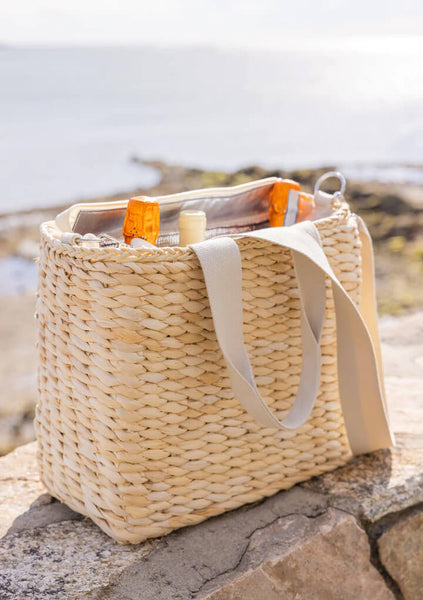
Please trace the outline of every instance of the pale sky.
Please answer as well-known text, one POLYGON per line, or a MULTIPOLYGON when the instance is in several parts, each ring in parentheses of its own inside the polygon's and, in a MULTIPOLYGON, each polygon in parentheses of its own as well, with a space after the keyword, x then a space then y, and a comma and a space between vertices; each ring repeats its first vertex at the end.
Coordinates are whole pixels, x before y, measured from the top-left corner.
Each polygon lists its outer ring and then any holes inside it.
POLYGON ((293 39, 300 45, 317 36, 325 40, 347 37, 400 36, 404 39, 411 36, 421 36, 423 31, 423 0, 194 0, 0 0, 0 43, 40 45, 75 44, 82 45, 127 44, 190 45, 197 44, 257 47, 276 46, 293 39))

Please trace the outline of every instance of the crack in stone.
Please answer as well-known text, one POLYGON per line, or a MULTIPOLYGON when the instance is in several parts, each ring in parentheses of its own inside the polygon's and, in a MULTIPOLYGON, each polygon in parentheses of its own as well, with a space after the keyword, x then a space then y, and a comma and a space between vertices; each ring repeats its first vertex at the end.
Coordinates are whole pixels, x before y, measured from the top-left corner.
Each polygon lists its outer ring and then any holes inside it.
POLYGON ((327 512, 327 507, 314 514, 310 515, 310 516, 300 512, 292 512, 280 515, 277 515, 271 508, 271 512, 276 515, 275 518, 264 525, 258 527, 251 531, 246 537, 245 546, 241 553, 241 554, 235 565, 228 568, 216 574, 209 578, 204 577, 198 570, 196 566, 193 566, 194 569, 203 580, 203 582, 200 587, 194 590, 190 590, 192 600, 193 598, 203 590, 207 584, 230 572, 235 572, 240 566, 250 547, 251 539, 256 532, 261 531, 273 525, 281 519, 288 518, 294 516, 303 516, 309 519, 314 519, 323 515, 327 512))
MULTIPOLYGON (((381 518, 377 521, 373 522, 358 514, 357 510, 350 510, 340 506, 329 495, 328 500, 328 507, 339 511, 353 517, 366 534, 369 542, 370 552, 370 562, 380 574, 388 588, 393 594, 396 600, 404 600, 404 597, 397 583, 388 572, 381 561, 377 541, 384 531, 394 524, 399 522, 411 514, 423 509, 423 503, 409 507, 401 511, 394 513, 390 513, 381 518)), ((327 496, 322 492, 313 489, 313 492, 322 496, 327 496)))
POLYGON ((372 522, 363 518, 360 520, 362 527, 368 536, 371 553, 370 561, 383 577, 387 586, 392 592, 397 600, 404 600, 404 597, 398 584, 389 573, 381 561, 379 552, 378 541, 382 534, 393 526, 403 521, 411 515, 417 514, 423 511, 423 502, 396 512, 387 514, 376 522, 372 522))
POLYGON ((396 600, 404 600, 403 595, 397 583, 390 575, 384 566, 380 559, 379 550, 377 542, 377 538, 372 538, 367 528, 363 528, 367 536, 369 541, 370 551, 370 560, 371 564, 375 567, 382 577, 386 585, 394 595, 396 600))

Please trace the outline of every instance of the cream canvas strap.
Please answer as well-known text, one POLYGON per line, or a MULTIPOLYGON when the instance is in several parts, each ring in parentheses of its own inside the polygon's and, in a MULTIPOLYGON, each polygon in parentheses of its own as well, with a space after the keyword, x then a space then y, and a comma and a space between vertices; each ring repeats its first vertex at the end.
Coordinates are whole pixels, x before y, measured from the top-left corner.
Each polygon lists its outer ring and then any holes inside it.
MULTIPOLYGON (((371 336, 360 313, 334 274, 322 249, 317 229, 310 220, 290 227, 265 229, 247 233, 238 237, 252 237, 291 249, 300 293, 303 365, 298 392, 291 409, 282 422, 271 411, 259 393, 243 340, 242 295, 242 278, 241 257, 238 245, 232 237, 216 238, 191 246, 199 260, 203 271, 217 339, 227 366, 234 394, 247 411, 264 427, 296 429, 306 422, 314 406, 319 389, 321 362, 320 339, 325 316, 325 276, 331 279, 336 314, 338 375, 341 404, 351 449, 355 455, 391 446, 393 442, 386 415, 381 382, 378 373, 378 364, 371 336)), ((367 305, 367 314, 372 312, 367 305)), ((366 278, 374 275, 366 273, 366 278)))

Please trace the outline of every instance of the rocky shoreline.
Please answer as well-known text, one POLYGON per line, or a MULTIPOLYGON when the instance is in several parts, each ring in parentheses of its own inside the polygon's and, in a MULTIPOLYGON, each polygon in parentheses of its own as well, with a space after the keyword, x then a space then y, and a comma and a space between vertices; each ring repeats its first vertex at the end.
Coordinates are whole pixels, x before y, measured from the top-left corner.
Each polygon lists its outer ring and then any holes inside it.
MULTIPOLYGON (((374 240, 379 310, 381 314, 402 315, 423 308, 423 186, 357 182, 349 180, 346 196, 353 209, 365 219, 374 240)), ((2 307, 0 314, 1 339, 0 344, 2 354, 5 358, 0 364, 0 373, 5 396, 0 408, 0 454, 5 454, 17 446, 33 439, 32 422, 36 397, 35 326, 32 316, 35 302, 35 292, 32 288, 25 293, 5 293, 3 288, 2 307)), ((335 167, 291 171, 277 170, 270 171, 257 166, 248 167, 232 173, 207 171, 168 164, 158 161, 144 161, 134 158, 134 162, 141 162, 158 170, 162 179, 154 188, 131 190, 105 198, 92 198, 93 202, 127 198, 132 195, 162 195, 198 188, 235 185, 270 176, 278 176, 298 180, 306 191, 312 191, 315 182, 320 175, 335 167)), ((0 216, 0 262, 18 258, 31 267, 31 261, 38 253, 39 224, 52 218, 65 207, 57 207, 0 216)))

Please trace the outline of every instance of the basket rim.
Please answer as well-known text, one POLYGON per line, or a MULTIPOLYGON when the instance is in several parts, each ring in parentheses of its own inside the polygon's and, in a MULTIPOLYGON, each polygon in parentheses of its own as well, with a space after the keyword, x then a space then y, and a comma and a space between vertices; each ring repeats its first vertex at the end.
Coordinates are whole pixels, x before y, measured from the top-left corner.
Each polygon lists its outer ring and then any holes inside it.
MULTIPOLYGON (((63 232, 57 227, 55 220, 44 221, 40 226, 41 244, 48 246, 53 250, 61 254, 83 259, 89 261, 138 262, 160 262, 165 261, 173 262, 197 257, 190 247, 170 246, 162 246, 152 249, 138 248, 122 245, 118 247, 106 247, 102 248, 93 246, 73 245, 61 241, 60 237, 63 232)), ((330 215, 313 221, 317 229, 332 229, 340 221, 345 222, 351 215, 349 204, 344 200, 330 215)), ((238 238, 238 242, 243 243, 243 238, 239 239, 239 234, 228 234, 223 237, 238 238)), ((249 243, 262 244, 261 240, 245 239, 249 243)))

